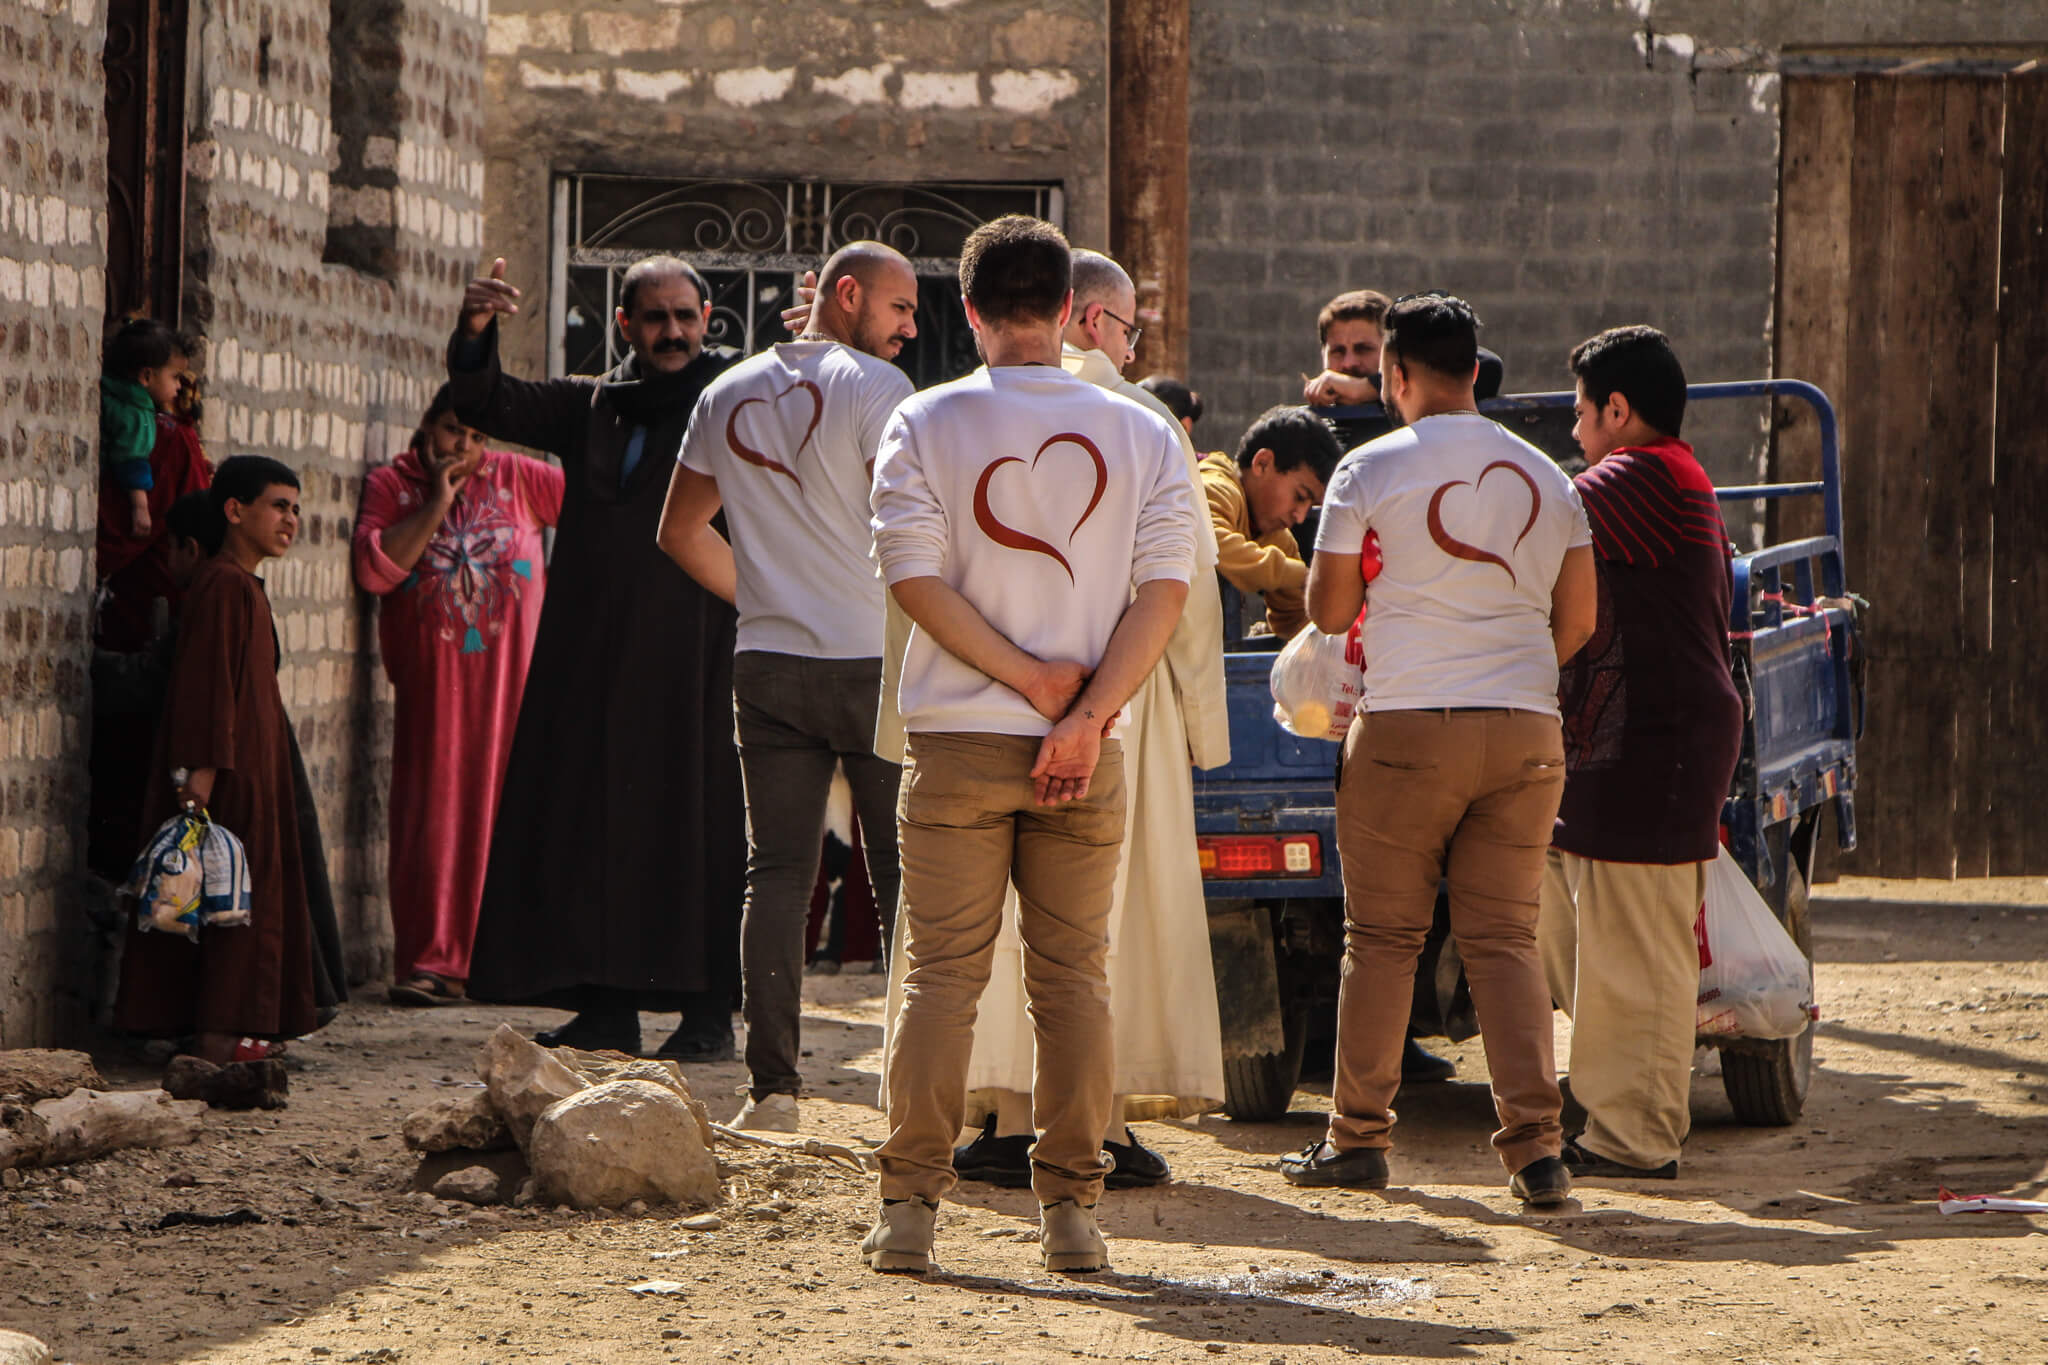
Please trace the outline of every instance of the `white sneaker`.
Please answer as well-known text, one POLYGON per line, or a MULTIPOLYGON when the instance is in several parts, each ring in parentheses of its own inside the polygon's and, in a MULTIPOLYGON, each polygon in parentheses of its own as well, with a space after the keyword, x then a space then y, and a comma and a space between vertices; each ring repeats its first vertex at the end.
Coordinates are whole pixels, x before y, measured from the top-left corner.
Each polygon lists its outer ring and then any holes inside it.
POLYGON ((1080 1206, 1075 1200, 1064 1200, 1042 1207, 1041 1249, 1045 1267, 1051 1271, 1077 1273, 1101 1271, 1110 1267, 1106 1244, 1097 1226, 1093 1208, 1080 1206))
POLYGON ((740 1130, 787 1133, 796 1133, 799 1129, 799 1111, 796 1096, 778 1092, 759 1099, 753 1098, 749 1091, 749 1097, 730 1126, 740 1130))
POLYGON ((875 1224, 863 1240, 860 1249, 866 1263, 875 1271, 923 1274, 929 1272, 938 1204, 913 1196, 899 1201, 885 1201, 881 1204, 875 1224))

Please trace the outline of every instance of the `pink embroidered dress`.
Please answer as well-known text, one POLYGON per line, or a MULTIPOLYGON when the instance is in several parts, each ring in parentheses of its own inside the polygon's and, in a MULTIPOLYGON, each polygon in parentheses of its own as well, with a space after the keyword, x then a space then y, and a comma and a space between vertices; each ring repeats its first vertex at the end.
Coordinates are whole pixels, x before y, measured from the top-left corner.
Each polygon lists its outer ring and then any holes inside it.
POLYGON ((542 528, 556 524, 563 500, 563 471, 542 461, 509 452, 488 451, 411 571, 398 567, 382 551, 385 530, 415 513, 429 494, 426 475, 414 451, 369 474, 353 538, 353 568, 359 586, 382 598, 378 633, 385 668, 396 692, 390 797, 389 893, 394 927, 396 980, 424 971, 459 982, 468 976, 492 827, 540 616, 544 584, 542 528))

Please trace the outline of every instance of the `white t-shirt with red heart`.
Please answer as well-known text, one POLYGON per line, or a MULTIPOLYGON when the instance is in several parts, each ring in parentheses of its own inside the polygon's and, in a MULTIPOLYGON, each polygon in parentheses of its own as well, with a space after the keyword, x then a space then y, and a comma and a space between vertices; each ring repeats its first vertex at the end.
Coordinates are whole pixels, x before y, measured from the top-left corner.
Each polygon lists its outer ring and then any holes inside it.
POLYGON ((684 467, 717 480, 736 566, 737 652, 760 651, 830 659, 879 657, 883 649, 885 593, 870 556, 869 486, 876 453, 887 418, 914 387, 898 367, 834 341, 780 343, 728 370, 700 396, 678 458, 684 467))
MULTIPOLYGON (((1037 658, 1097 665, 1137 586, 1156 579, 1191 581, 1197 535, 1209 532, 1178 439, 1166 421, 1147 409, 1053 365, 991 367, 915 395, 899 406, 883 437, 872 492, 874 545, 888 583, 935 575, 962 594, 998 632, 1037 658)), ((1052 726, 1021 695, 949 653, 920 629, 913 629, 905 653, 898 701, 906 731, 1044 735, 1052 726)))
POLYGON ((1456 707, 1502 707, 1558 716, 1558 668, 1550 626, 1551 595, 1567 549, 1591 545, 1587 516, 1571 480, 1545 454, 1479 413, 1449 413, 1424 418, 1350 451, 1328 485, 1315 550, 1357 555, 1369 532, 1377 532, 1384 568, 1371 583, 1364 632, 1368 712, 1456 707))

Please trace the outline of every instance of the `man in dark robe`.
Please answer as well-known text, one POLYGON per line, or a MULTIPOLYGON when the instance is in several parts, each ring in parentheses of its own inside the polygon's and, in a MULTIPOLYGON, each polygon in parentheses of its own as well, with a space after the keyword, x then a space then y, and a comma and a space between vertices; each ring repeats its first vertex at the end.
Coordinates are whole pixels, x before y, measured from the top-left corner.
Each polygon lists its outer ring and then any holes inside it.
POLYGON ((115 1014, 116 1027, 149 1036, 193 1039, 192 1052, 217 1066, 267 1050, 240 1046, 242 1039, 284 1040, 311 1032, 323 1021, 322 952, 313 901, 329 897, 317 827, 301 818, 312 802, 278 684, 279 649, 274 619, 257 566, 288 551, 299 526, 299 483, 291 468, 264 457, 240 456, 223 463, 210 490, 212 504, 227 524, 218 553, 200 565, 184 592, 179 629, 151 764, 145 813, 150 831, 178 809, 200 810, 244 842, 251 885, 251 921, 245 926, 204 928, 195 942, 175 934, 128 929, 115 1014))
POLYGON ((735 612, 669 561, 655 540, 671 470, 698 395, 738 357, 703 345, 711 306, 702 276, 678 257, 657 257, 635 264, 623 277, 616 323, 631 355, 608 375, 533 382, 505 376, 498 360, 498 316, 517 312, 518 291, 504 281, 502 258, 468 289, 449 352, 450 385, 461 420, 490 436, 548 451, 561 459, 568 475, 538 634, 494 827, 468 990, 476 1000, 577 1010, 570 1023, 539 1035, 544 1044, 640 1051, 639 1010, 680 1010, 683 1022, 657 1054, 685 1061, 730 1060, 747 837, 731 701, 735 612))

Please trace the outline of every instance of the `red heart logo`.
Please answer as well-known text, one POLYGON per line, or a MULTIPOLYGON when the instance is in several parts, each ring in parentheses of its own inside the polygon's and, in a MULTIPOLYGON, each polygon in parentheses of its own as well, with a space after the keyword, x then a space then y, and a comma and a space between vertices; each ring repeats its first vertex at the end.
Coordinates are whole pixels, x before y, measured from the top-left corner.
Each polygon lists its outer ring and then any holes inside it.
POLYGON ((817 385, 809 380, 800 380, 771 399, 749 397, 736 404, 729 415, 726 434, 729 447, 736 458, 787 477, 801 489, 801 479, 792 469, 764 452, 750 446, 740 436, 738 426, 741 413, 751 404, 760 403, 777 405, 790 394, 802 391, 809 395, 812 405, 810 416, 803 436, 790 458, 793 464, 816 432, 822 415, 822 395, 817 385))
MULTIPOLYGON (((1469 485, 1467 481, 1453 481, 1441 485, 1434 492, 1427 508, 1427 526, 1432 539, 1448 554, 1467 561, 1494 564, 1508 573, 1512 584, 1516 582, 1515 570, 1503 556, 1457 539, 1445 529, 1441 516, 1441 503, 1452 489, 1469 485)), ((1517 550, 1537 521, 1542 504, 1541 494, 1533 478, 1517 464, 1508 460, 1498 460, 1486 465, 1477 480, 1468 482, 1476 492, 1490 474, 1497 470, 1504 470, 1521 480, 1530 492, 1531 505, 1527 521, 1507 553, 1517 550)))
MULTIPOLYGON (((1062 552, 1046 541, 1010 526, 996 515, 989 500, 990 487, 997 470, 1010 463, 1025 464, 1023 457, 1007 456, 992 461, 979 476, 974 496, 974 513, 977 524, 992 541, 1004 547, 1048 556, 1060 565, 1072 582, 1074 578, 1072 567, 1062 552)), ((1096 509, 1105 493, 1108 480, 1106 462, 1095 442, 1078 433, 1059 433, 1047 439, 1034 454, 1028 467, 1034 470, 1045 453, 1054 446, 1064 443, 1078 446, 1092 459, 1095 481, 1091 497, 1067 537, 1067 546, 1096 509)))

